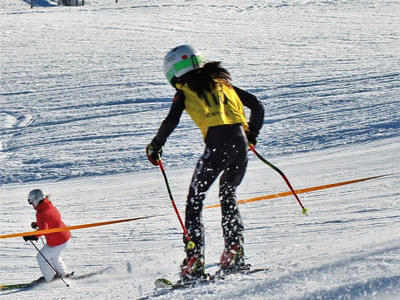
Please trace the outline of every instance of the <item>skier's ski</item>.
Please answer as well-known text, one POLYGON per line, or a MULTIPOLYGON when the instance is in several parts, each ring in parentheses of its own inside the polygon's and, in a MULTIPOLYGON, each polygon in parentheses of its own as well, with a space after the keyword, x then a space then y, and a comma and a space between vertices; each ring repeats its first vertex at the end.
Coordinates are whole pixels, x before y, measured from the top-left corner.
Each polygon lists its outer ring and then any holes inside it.
MULTIPOLYGON (((39 285, 42 283, 46 283, 45 281, 41 281, 39 282, 35 280, 35 281, 27 283, 12 284, 4 285, 0 285, 0 291, 15 290, 23 290, 30 289, 39 285)), ((69 276, 65 277, 66 279, 77 280, 88 278, 92 276, 102 274, 111 269, 113 268, 111 267, 107 267, 96 271, 79 275, 75 275, 73 274, 69 276)), ((57 280, 59 278, 57 278, 53 280, 57 280)))
POLYGON ((0 291, 19 290, 25 290, 30 289, 37 286, 42 283, 45 283, 45 281, 38 281, 37 280, 27 283, 12 284, 4 285, 0 285, 0 291))
POLYGON ((268 268, 251 268, 250 265, 246 265, 245 268, 234 270, 219 270, 212 274, 207 274, 207 277, 191 281, 182 281, 180 280, 174 283, 166 278, 160 278, 155 281, 155 287, 159 289, 167 289, 171 290, 184 288, 191 287, 201 284, 207 284, 215 282, 219 280, 225 280, 226 276, 236 274, 242 274, 244 275, 267 271, 270 269, 268 268))
POLYGON ((224 279, 224 276, 235 274, 242 274, 246 275, 247 274, 251 274, 259 272, 264 272, 269 270, 269 268, 263 268, 265 267, 257 268, 251 268, 251 266, 250 265, 246 265, 245 268, 236 270, 235 269, 231 270, 218 270, 215 274, 214 276, 217 278, 224 279))
POLYGON ((171 281, 165 278, 160 278, 155 281, 155 284, 156 288, 161 289, 166 289, 170 290, 179 289, 190 287, 201 284, 206 284, 212 282, 214 282, 216 278, 212 275, 207 275, 207 277, 190 281, 178 281, 174 283, 171 281))
POLYGON ((92 272, 79 275, 75 275, 75 274, 70 277, 67 278, 69 279, 78 280, 83 279, 96 275, 102 274, 108 271, 113 269, 113 267, 106 267, 97 271, 94 271, 92 272))
POLYGON ((160 296, 165 295, 175 290, 183 289, 193 287, 206 285, 225 280, 227 276, 235 274, 252 274, 254 273, 268 271, 270 268, 250 268, 250 265, 246 265, 249 267, 244 270, 239 270, 228 272, 219 270, 213 274, 208 274, 207 277, 199 280, 189 281, 182 282, 182 281, 173 282, 166 278, 160 278, 155 281, 156 290, 153 294, 142 297, 136 300, 143 300, 152 299, 160 296))
POLYGON ((138 300, 146 300, 151 299, 165 295, 173 291, 174 290, 192 287, 200 285, 205 285, 214 282, 212 278, 208 277, 203 279, 190 282, 190 281, 181 282, 179 281, 174 283, 171 281, 165 278, 160 278, 155 281, 156 290, 155 292, 151 294, 137 299, 138 300))
POLYGON ((0 285, 0 291, 3 291, 17 289, 21 289, 29 287, 33 286, 32 285, 31 283, 22 283, 18 284, 12 284, 4 285, 0 285))

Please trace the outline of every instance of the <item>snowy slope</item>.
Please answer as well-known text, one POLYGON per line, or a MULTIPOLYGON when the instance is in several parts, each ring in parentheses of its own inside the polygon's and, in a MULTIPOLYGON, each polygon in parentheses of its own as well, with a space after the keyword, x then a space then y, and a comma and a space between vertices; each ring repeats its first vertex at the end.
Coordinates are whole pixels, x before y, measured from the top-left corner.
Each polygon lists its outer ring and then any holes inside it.
MULTIPOLYGON (((188 43, 198 48, 208 60, 220 60, 230 70, 235 84, 255 94, 264 104, 266 115, 257 150, 283 170, 296 189, 385 174, 391 175, 360 183, 299 195, 311 214, 305 217, 293 197, 271 199, 240 205, 246 228, 246 253, 248 261, 256 267, 270 267, 270 271, 184 291, 157 298, 194 299, 397 299, 400 295, 400 201, 398 162, 400 158, 400 77, 398 1, 347 1, 343 0, 321 1, 252 1, 236 0, 225 2, 172 0, 168 1, 88 1, 85 7, 42 6, 31 9, 23 0, 3 0, 0 5, 0 75, 0 234, 29 230, 35 212, 25 203, 29 190, 36 187, 43 188, 61 211, 66 222, 71 225, 141 216, 155 216, 149 219, 77 231, 63 256, 68 266, 79 274, 111 266, 114 271, 85 280, 72 282, 69 289, 58 281, 28 292, 0 294, 1 299, 79 299, 93 297, 97 299, 134 299, 153 293, 153 279, 165 275, 175 280, 183 255, 181 229, 172 209, 160 172, 146 160, 144 149, 168 111, 173 91, 162 75, 161 64, 165 52, 179 44, 188 43)), ((164 148, 164 162, 176 202, 182 214, 192 169, 203 147, 199 131, 185 114, 164 148)), ((29 281, 40 275, 35 259, 35 249, 20 238, 0 240, 0 284, 29 281)), ((247 176, 237 192, 240 200, 289 190, 280 176, 250 154, 247 176)), ((204 210, 207 264, 217 263, 222 249, 219 208, 204 210)), ((217 204, 217 186, 212 186, 204 205, 217 204)))

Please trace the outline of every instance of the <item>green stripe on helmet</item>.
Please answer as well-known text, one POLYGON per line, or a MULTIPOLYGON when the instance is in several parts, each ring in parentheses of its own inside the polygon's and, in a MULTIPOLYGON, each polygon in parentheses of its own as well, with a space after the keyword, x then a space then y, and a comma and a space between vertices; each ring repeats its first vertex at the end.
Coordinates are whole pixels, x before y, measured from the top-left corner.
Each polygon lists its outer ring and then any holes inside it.
POLYGON ((166 76, 169 82, 174 77, 176 73, 180 71, 190 67, 197 68, 203 64, 204 62, 204 58, 200 55, 196 55, 183 60, 178 62, 173 65, 170 69, 166 75, 166 76))

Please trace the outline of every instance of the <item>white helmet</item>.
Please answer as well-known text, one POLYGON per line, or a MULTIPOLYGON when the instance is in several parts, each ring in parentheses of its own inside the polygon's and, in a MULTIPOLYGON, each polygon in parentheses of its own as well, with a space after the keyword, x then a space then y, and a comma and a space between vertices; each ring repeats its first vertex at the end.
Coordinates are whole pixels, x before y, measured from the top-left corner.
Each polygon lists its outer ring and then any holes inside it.
POLYGON ((168 80, 171 84, 174 77, 178 78, 190 71, 202 67, 204 64, 204 59, 200 52, 189 45, 181 45, 169 51, 164 58, 163 65, 163 71, 168 80))
POLYGON ((31 190, 28 196, 28 203, 32 205, 36 208, 39 203, 45 198, 43 193, 42 190, 38 189, 33 189, 35 190, 31 190))

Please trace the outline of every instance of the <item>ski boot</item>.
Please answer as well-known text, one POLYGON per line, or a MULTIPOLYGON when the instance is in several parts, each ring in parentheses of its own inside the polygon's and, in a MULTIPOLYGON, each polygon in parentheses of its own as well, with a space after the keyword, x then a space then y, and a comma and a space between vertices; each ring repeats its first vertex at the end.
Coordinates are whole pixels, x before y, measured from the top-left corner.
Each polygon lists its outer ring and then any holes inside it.
POLYGON ((46 282, 45 278, 42 276, 37 279, 31 282, 30 281, 30 285, 32 285, 32 286, 40 284, 46 282))
POLYGON ((73 271, 68 273, 67 273, 63 276, 61 277, 66 278, 74 278, 74 273, 76 272, 73 271))
POLYGON ((198 253, 199 254, 193 254, 192 256, 185 258, 181 266, 180 279, 181 282, 186 282, 189 284, 198 282, 207 278, 207 276, 204 271, 204 259, 202 255, 198 253))
POLYGON ((250 269, 250 264, 245 264, 244 259, 244 250, 242 245, 241 244, 237 244, 232 246, 228 249, 224 249, 220 259, 220 271, 225 275, 231 274, 233 273, 242 272, 250 269))

